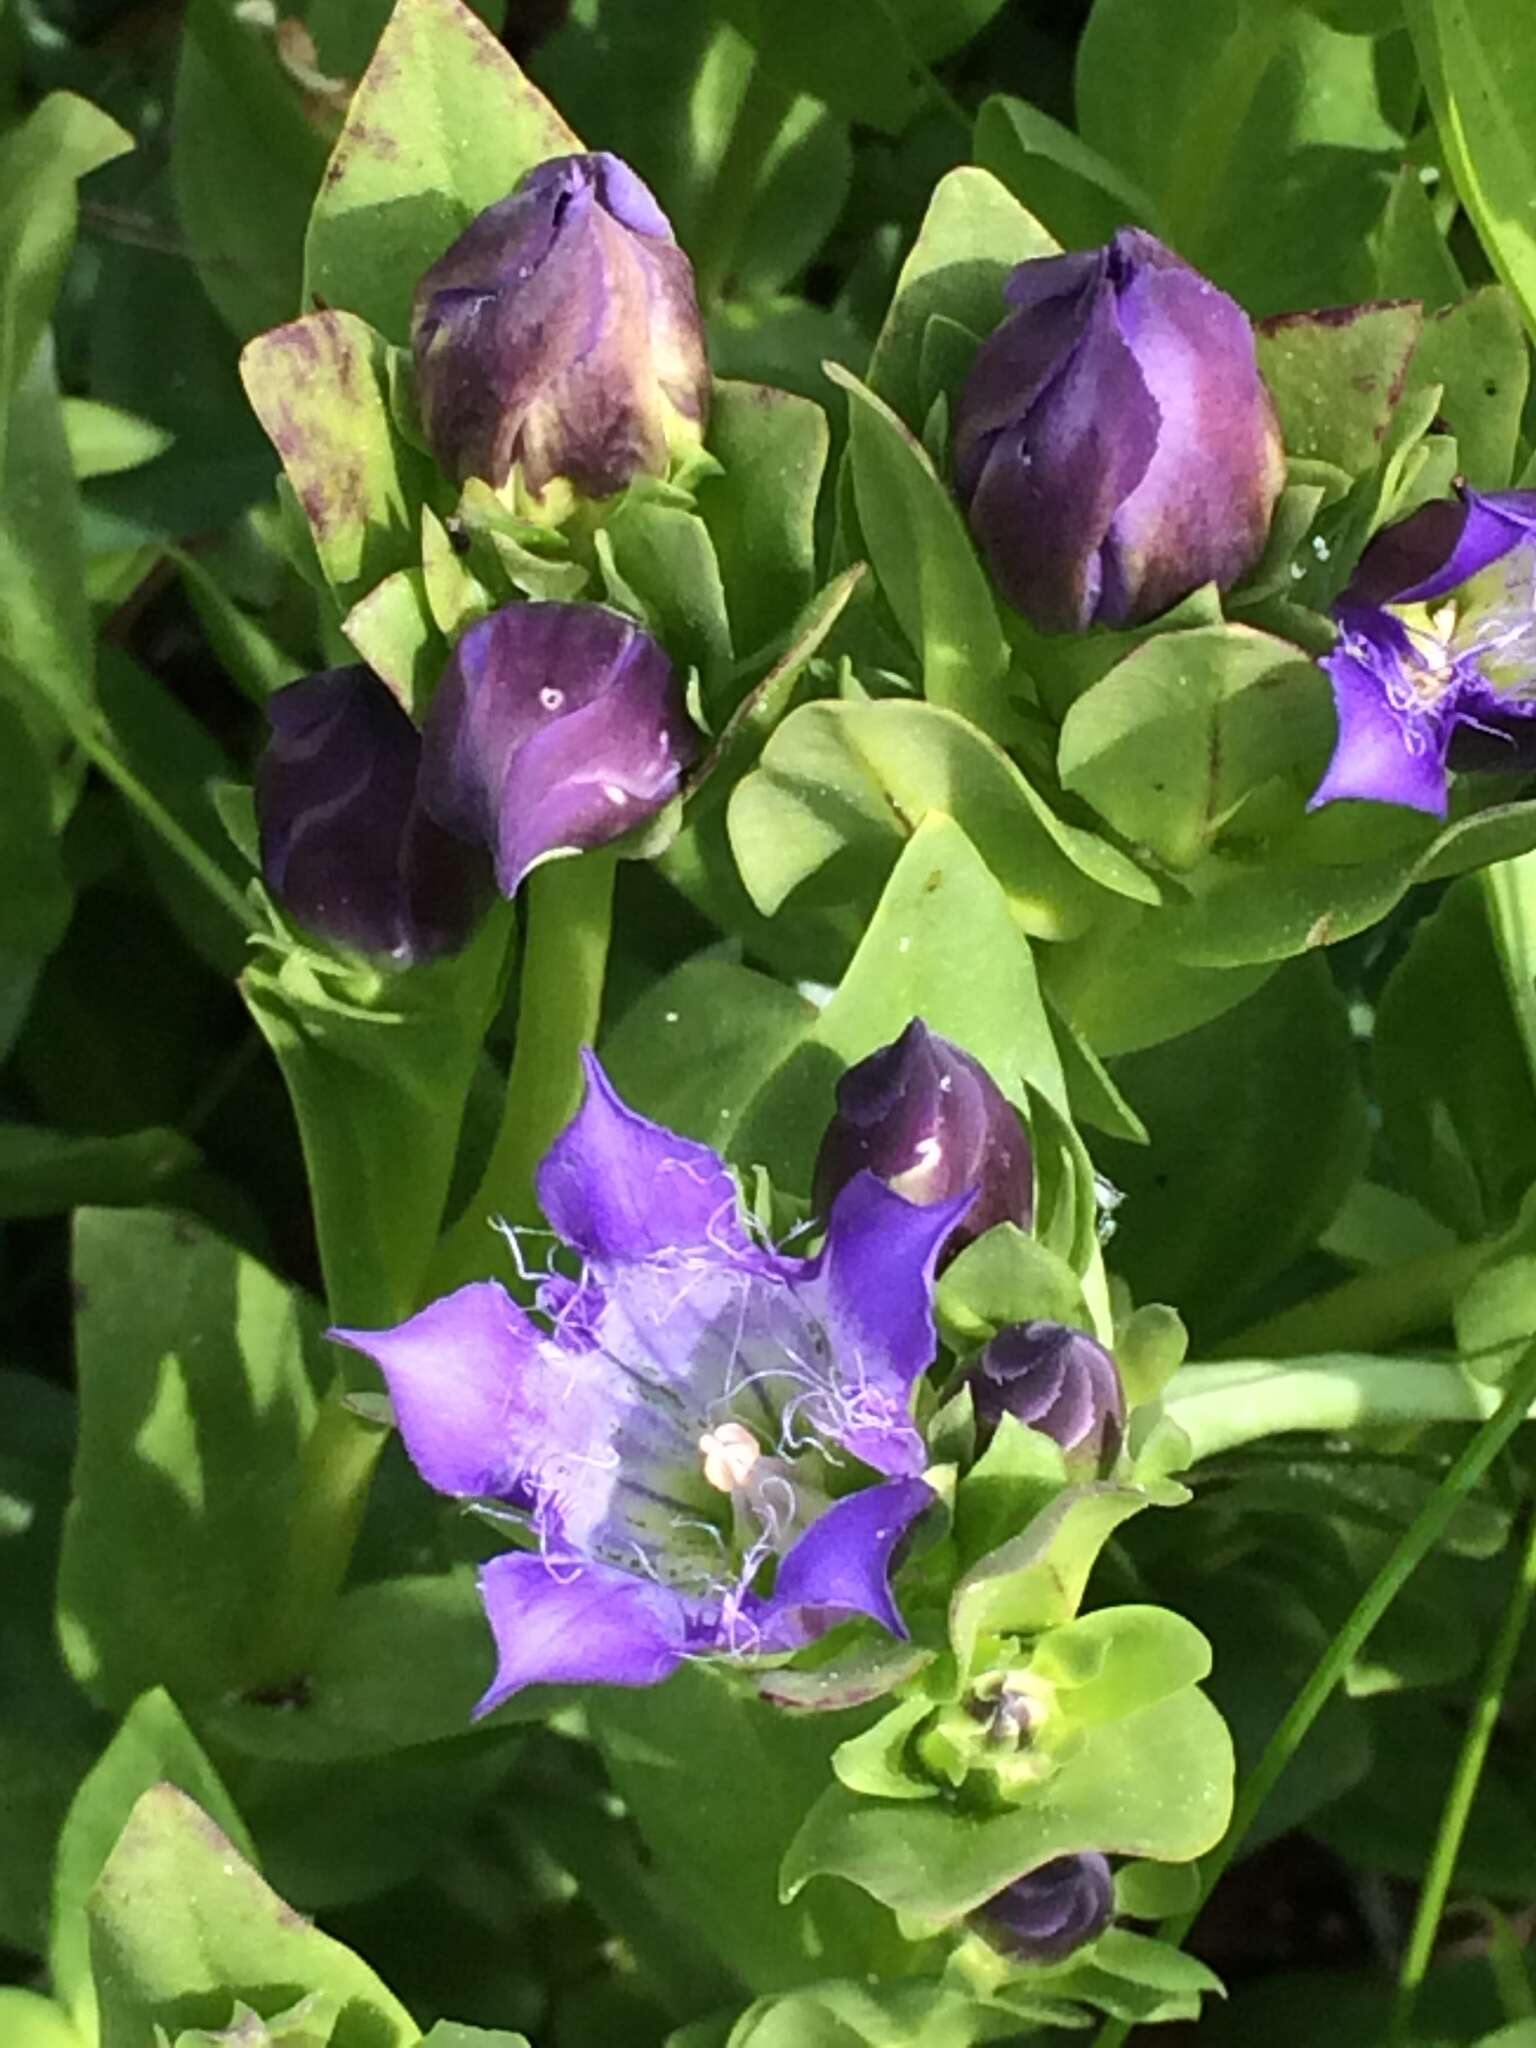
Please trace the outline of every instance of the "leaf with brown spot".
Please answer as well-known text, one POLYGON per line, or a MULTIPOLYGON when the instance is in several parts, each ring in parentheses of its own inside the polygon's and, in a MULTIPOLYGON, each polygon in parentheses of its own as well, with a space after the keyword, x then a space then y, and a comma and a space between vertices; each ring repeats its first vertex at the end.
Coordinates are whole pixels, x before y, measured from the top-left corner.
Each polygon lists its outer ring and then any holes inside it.
POLYGON ((317 312, 255 338, 241 354, 241 373, 249 400, 273 444, 312 531, 319 560, 344 612, 389 574, 414 560, 419 503, 431 480, 425 460, 399 440, 392 425, 387 394, 386 344, 378 333, 348 312, 317 312))
POLYGON ((508 193, 528 169, 551 157, 582 150, 581 141, 462 0, 399 0, 352 102, 311 216, 306 246, 305 302, 345 307, 365 317, 396 343, 408 339, 411 299, 417 279, 478 214, 508 193))

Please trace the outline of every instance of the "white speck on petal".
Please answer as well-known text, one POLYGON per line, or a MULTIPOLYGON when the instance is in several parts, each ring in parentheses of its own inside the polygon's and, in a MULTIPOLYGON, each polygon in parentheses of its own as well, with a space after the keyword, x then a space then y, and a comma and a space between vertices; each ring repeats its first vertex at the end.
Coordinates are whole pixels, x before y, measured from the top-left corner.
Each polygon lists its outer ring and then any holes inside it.
POLYGON ((540 702, 547 711, 554 712, 562 708, 565 700, 565 692, 551 684, 540 689, 540 702))
POLYGON ((602 785, 602 793, 609 803, 615 806, 622 806, 627 802, 626 792, 621 788, 611 783, 602 785))

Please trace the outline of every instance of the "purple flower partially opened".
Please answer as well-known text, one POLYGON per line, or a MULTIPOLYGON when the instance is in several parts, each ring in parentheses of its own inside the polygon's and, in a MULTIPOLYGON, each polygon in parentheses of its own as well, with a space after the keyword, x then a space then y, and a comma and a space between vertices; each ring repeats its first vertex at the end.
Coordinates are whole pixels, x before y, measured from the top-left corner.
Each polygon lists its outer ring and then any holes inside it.
POLYGON ((421 799, 437 822, 460 838, 491 850, 500 891, 510 898, 533 867, 553 855, 602 846, 648 820, 678 793, 684 771, 697 755, 701 738, 688 718, 684 689, 661 646, 632 620, 597 604, 544 602, 509 604, 470 628, 459 641, 426 716, 421 799))
POLYGON ((947 1199, 966 1189, 976 1190, 976 1200, 944 1249, 947 1259, 999 1222, 1009 1221, 1027 1231, 1033 1216, 1033 1162, 1031 1146, 1018 1114, 979 1061, 914 1018, 898 1039, 855 1064, 836 1083, 837 1110, 824 1135, 814 1170, 814 1199, 819 1213, 826 1215, 836 1194, 858 1172, 868 1170, 910 1201, 926 1203, 947 1199))
POLYGON ((255 797, 263 875, 271 894, 295 920, 340 945, 402 966, 438 957, 465 945, 491 892, 489 866, 483 854, 460 843, 428 817, 418 801, 421 735, 384 683, 366 667, 354 666, 312 675, 276 691, 267 706, 272 732, 255 772, 255 797))
POLYGON ((1117 1367, 1111 1355, 1086 1332, 1051 1320, 1006 1325, 988 1342, 968 1374, 980 1442, 988 1441, 1006 1413, 1053 1439, 1065 1452, 1088 1459, 1096 1469, 1116 1456, 1124 1433, 1125 1398, 1117 1367))
POLYGON ((639 473, 664 474, 672 452, 699 445, 707 413, 710 381, 691 266, 646 185, 615 156, 598 153, 554 158, 530 171, 508 197, 483 212, 421 279, 414 298, 412 336, 426 437, 441 466, 458 482, 478 476, 499 489, 516 465, 532 493, 560 476, 591 496, 613 494, 639 473))
POLYGON ((1335 651, 1321 661, 1333 688, 1338 724, 1335 751, 1310 807, 1350 798, 1394 803, 1443 818, 1448 808, 1448 770, 1459 768, 1526 769, 1536 762, 1536 492, 1510 492, 1484 496, 1464 488, 1457 499, 1428 503, 1371 542, 1333 612, 1340 633, 1335 651))
POLYGON ((1026 261, 1011 273, 1004 296, 1015 311, 980 348, 955 410, 955 482, 975 537, 1006 600, 1044 632, 1133 624, 1156 616, 1208 581, 1227 589, 1258 562, 1284 478, 1283 453, 1274 409, 1257 367, 1252 329, 1241 308, 1153 236, 1125 228, 1104 248, 1026 261))
POLYGON ((990 1942, 1018 1961, 1038 1965, 1057 1964, 1098 1937, 1113 1916, 1113 1880, 1107 1858, 1093 1851, 1058 1857, 1019 1878, 979 1908, 974 1918, 990 1942))
POLYGON ((920 1208, 861 1173, 837 1197, 821 1253, 798 1259, 764 1244, 743 1222, 734 1181, 716 1153, 630 1112, 589 1053, 585 1100, 540 1167, 538 1196, 552 1228, 581 1261, 578 1275, 546 1278, 531 1316, 492 1281, 463 1287, 392 1330, 333 1332, 374 1360, 385 1377, 406 1448, 423 1477, 443 1494, 500 1503, 524 1519, 539 1548, 493 1558, 479 1581, 499 1654, 482 1713, 533 1682, 654 1684, 689 1657, 787 1651, 858 1614, 905 1634, 888 1580, 897 1546, 934 1496, 921 1478, 926 1448, 910 1413, 913 1386, 934 1355, 931 1285, 939 1246, 971 1201, 969 1192, 920 1208))

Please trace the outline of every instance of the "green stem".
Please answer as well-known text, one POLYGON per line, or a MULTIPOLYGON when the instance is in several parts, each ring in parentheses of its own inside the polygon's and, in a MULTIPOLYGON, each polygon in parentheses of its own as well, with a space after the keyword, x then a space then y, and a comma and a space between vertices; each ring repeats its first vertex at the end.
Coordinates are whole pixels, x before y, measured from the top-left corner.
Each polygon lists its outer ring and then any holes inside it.
POLYGON ((718 303, 729 283, 742 236, 763 178, 766 163, 792 102, 793 94, 767 71, 755 54, 730 134, 710 190, 695 248, 695 274, 700 301, 706 312, 718 303))
POLYGON ((1532 1514, 1520 1565, 1484 1670, 1470 1720, 1442 1812, 1434 1846, 1399 1975, 1390 2039, 1394 2046, 1407 2040, 1417 1994, 1428 1968, 1450 1885, 1506 1688, 1536 1594, 1536 1514, 1532 1514))
POLYGON ((1176 1423, 1191 1440, 1192 1464, 1267 1437, 1294 1432, 1333 1433, 1384 1426, 1485 1420, 1498 1407, 1499 1393, 1452 1361, 1335 1353, 1281 1363, 1252 1359, 1181 1367, 1162 1399, 1162 1413, 1176 1423))
POLYGON ((1290 1357, 1324 1352, 1376 1350, 1448 1323, 1456 1297, 1490 1256, 1490 1244, 1456 1245, 1392 1267, 1368 1271, 1243 1331, 1216 1348, 1216 1357, 1290 1357))
POLYGON ((93 764, 229 914, 243 932, 257 930, 259 921, 245 895, 119 756, 88 718, 70 719, 70 733, 93 764))
POLYGON ((594 1041, 599 1022, 611 928, 616 859, 602 850, 544 865, 529 878, 516 1036, 500 1126, 479 1187, 440 1245, 432 1268, 432 1294, 493 1272, 500 1263, 490 1224, 493 1218, 528 1225, 536 1220, 535 1172, 549 1145, 577 1108, 581 1093, 580 1050, 594 1041))
POLYGON ((339 1377, 321 1404, 300 1460, 295 1505, 290 1524, 289 1563, 277 1599, 266 1663, 273 1684, 282 1684, 302 1675, 310 1665, 319 1632, 328 1619, 345 1578, 366 1507, 373 1470, 389 1431, 355 1413, 346 1403, 346 1390, 339 1377))
MULTIPOLYGON (((1232 1819, 1223 1840, 1201 1867, 1199 1896, 1194 1909, 1163 1924, 1159 1938, 1180 1946, 1234 1856, 1290 1760, 1370 1636, 1422 1560, 1441 1538, 1462 1501, 1469 1495, 1524 1420, 1536 1393, 1536 1347, 1534 1343, 1522 1358, 1494 1415, 1477 1431, 1416 1516, 1354 1608, 1268 1742, 1258 1762, 1237 1793, 1232 1819)), ((1093 2048, 1119 2048, 1133 2023, 1112 2018, 1100 2031, 1093 2048)))

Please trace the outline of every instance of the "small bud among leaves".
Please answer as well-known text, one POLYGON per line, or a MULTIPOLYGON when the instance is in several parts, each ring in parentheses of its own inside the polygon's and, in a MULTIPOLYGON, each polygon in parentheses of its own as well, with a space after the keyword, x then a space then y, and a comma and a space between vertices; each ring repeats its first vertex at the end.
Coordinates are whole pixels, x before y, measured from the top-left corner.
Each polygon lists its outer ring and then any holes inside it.
POLYGON ((974 1920, 989 1941, 1019 1962, 1035 1964, 1057 1964, 1097 1938, 1108 1925, 1113 1913, 1113 1880, 1107 1859, 1094 1851, 1055 1858, 1017 1879, 978 1909, 974 1920))
POLYGON ((1125 1427, 1125 1398, 1118 1371, 1111 1355, 1086 1332, 1050 1320, 1005 1325, 986 1345, 969 1374, 979 1436, 987 1441, 1005 1414, 1051 1437, 1065 1452, 1082 1456, 1099 1469, 1117 1456, 1125 1427))

